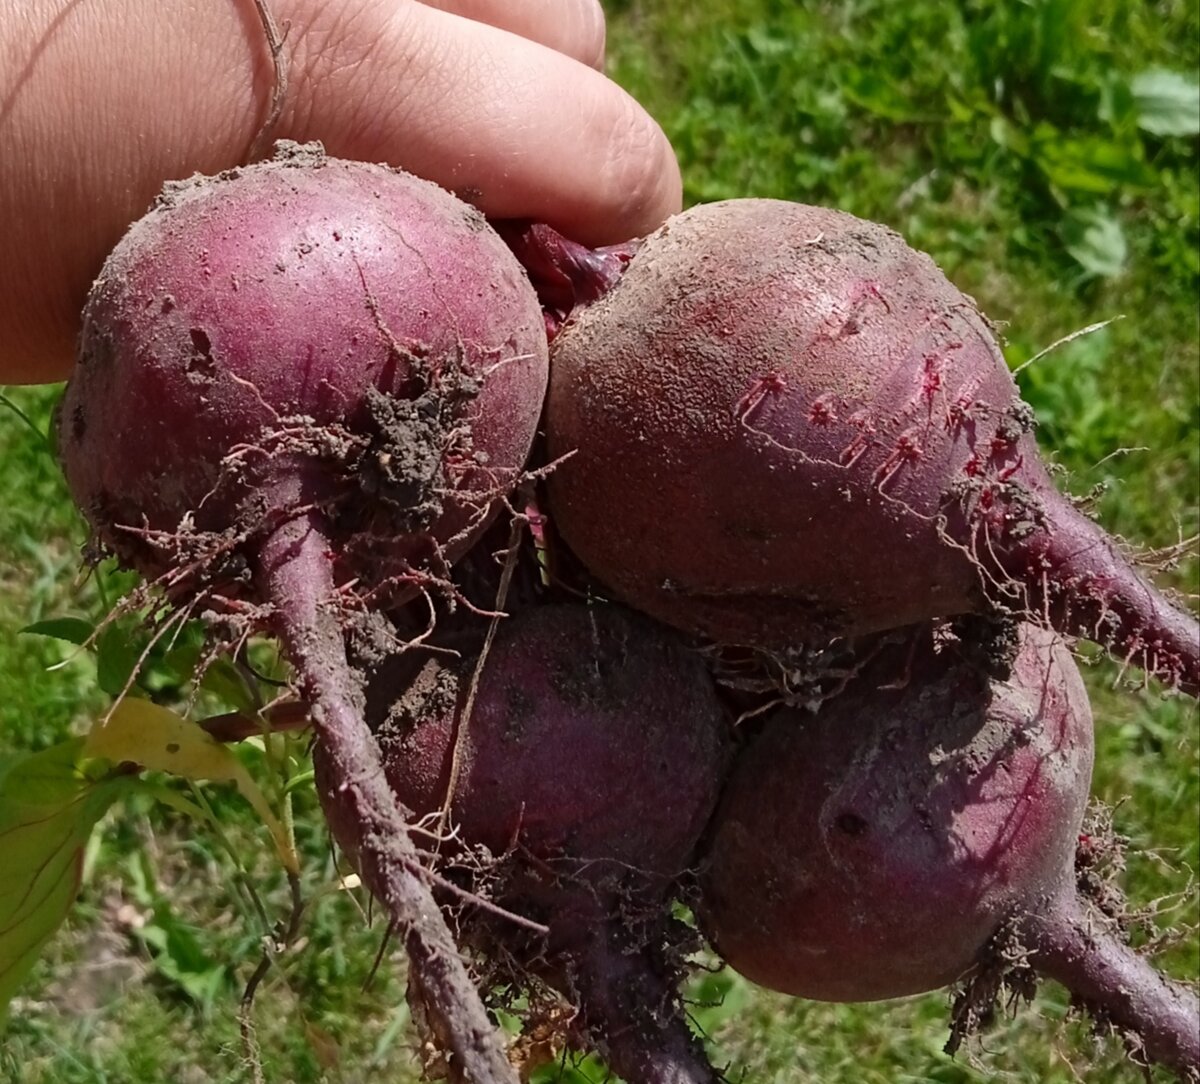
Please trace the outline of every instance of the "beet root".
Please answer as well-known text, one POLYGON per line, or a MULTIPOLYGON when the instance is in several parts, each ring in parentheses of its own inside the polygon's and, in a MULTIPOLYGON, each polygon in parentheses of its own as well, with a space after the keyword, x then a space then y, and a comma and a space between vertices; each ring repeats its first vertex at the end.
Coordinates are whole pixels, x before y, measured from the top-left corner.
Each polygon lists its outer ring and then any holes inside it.
POLYGON ((1142 957, 1128 947, 1095 910, 1067 896, 1047 913, 1026 915, 1019 924, 1019 939, 1032 952, 1031 965, 1041 974, 1066 986, 1076 1001, 1096 1017, 1124 1033, 1131 1048, 1140 1061, 1168 1066, 1189 1084, 1200 1082, 1200 1005, 1193 991, 1162 976, 1142 957))
POLYGON ((362 839, 370 841, 360 849, 364 872, 378 888, 377 895, 397 925, 425 1004, 437 1023, 437 1033, 449 1054, 451 1079, 466 1084, 515 1084, 516 1075, 468 975, 460 951, 429 889, 421 862, 409 833, 410 814, 398 804, 385 779, 378 749, 363 721, 360 699, 354 695, 359 686, 347 664, 341 630, 329 605, 334 586, 328 545, 314 516, 280 527, 262 545, 258 580, 265 595, 277 599, 277 631, 301 677, 302 690, 310 706, 319 749, 323 751, 328 767, 328 787, 339 794, 344 816, 353 820, 362 839))
POLYGON ((988 944, 1001 928, 1011 929, 1030 952, 1029 966, 1065 983, 1090 1009, 1138 1036, 1146 1056, 1178 1069, 1194 1065, 1196 1002, 1190 992, 1162 977, 1105 928, 1077 896, 1073 860, 1088 797, 1093 751, 1091 712, 1078 670, 1066 647, 1047 631, 1026 624, 1008 680, 990 680, 953 640, 936 643, 926 628, 912 644, 883 650, 851 686, 809 718, 789 709, 774 717, 739 757, 718 810, 702 879, 702 921, 720 955, 754 982, 797 996, 828 1001, 870 1001, 938 989, 970 974, 985 958, 988 944))
MULTIPOLYGON (((567 995, 580 1012, 579 1029, 629 1084, 683 1084, 716 1079, 679 1013, 678 997, 654 950, 668 923, 664 900, 686 868, 713 807, 727 757, 727 721, 703 663, 670 632, 613 606, 548 605, 524 610, 503 622, 477 676, 475 650, 459 662, 408 650, 368 690, 388 780, 405 806, 430 818, 447 806, 453 835, 438 848, 452 867, 471 869, 481 846, 492 856, 469 882, 490 884, 496 902, 547 928, 546 936, 528 944, 526 929, 482 910, 473 920, 476 935, 486 922, 485 940, 567 995)), ((361 843, 320 755, 316 756, 317 781, 335 837, 353 860, 361 843)))
POLYGON ((212 557, 193 573, 234 592, 246 567, 239 544, 289 515, 295 502, 321 504, 339 583, 361 577, 377 591, 391 579, 400 595, 421 582, 426 565, 439 572, 475 538, 524 467, 540 414, 547 376, 545 337, 538 303, 518 264, 477 212, 434 185, 386 167, 327 159, 316 146, 290 147, 272 162, 171 185, 110 255, 85 308, 78 363, 60 414, 60 445, 72 493, 102 543, 149 578, 180 575, 183 554, 193 562, 210 550, 212 557))
MULTIPOLYGON (((578 308, 555 338, 546 423, 550 458, 573 454, 550 476, 550 511, 566 541, 593 574, 626 601, 671 624, 726 642, 781 650, 963 613, 998 609, 1098 641, 1114 654, 1195 695, 1200 688, 1200 625, 1166 601, 1130 567, 1114 542, 1059 494, 1038 457, 1029 408, 1022 402, 987 321, 933 264, 890 230, 836 211, 777 201, 745 199, 695 207, 670 221, 636 250, 620 278, 599 300, 578 308)), ((579 259, 569 259, 564 275, 587 270, 579 259)))
POLYGON ((515 1081, 515 1074, 436 903, 361 712, 361 684, 348 667, 340 624, 348 612, 444 583, 449 564, 483 528, 521 472, 535 432, 546 378, 545 332, 536 297, 510 253, 477 213, 435 186, 388 168, 326 159, 317 147, 284 146, 274 161, 172 185, 114 250, 93 288, 84 315, 78 364, 59 417, 60 444, 67 481, 99 544, 151 580, 182 613, 204 612, 249 634, 263 629, 279 636, 297 672, 332 779, 365 839, 361 857, 400 931, 456 1081, 515 1081))

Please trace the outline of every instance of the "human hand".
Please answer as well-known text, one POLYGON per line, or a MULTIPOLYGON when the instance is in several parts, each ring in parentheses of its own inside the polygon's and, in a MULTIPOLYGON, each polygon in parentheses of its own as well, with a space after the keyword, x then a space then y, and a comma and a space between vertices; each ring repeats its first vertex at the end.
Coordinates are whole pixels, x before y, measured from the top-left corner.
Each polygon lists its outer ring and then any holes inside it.
MULTIPOLYGON (((284 38, 288 84, 271 137, 322 141, 332 155, 399 165, 456 191, 491 216, 536 218, 587 244, 613 242, 648 232, 680 206, 680 180, 673 154, 659 127, 633 100, 599 72, 604 50, 604 14, 591 0, 267 0, 284 38)), ((269 44, 253 0, 0 0, 0 220, 11 257, 0 268, 0 383, 58 380, 69 375, 80 308, 106 254, 168 179, 229 168, 243 160, 270 111, 274 77, 269 44)))

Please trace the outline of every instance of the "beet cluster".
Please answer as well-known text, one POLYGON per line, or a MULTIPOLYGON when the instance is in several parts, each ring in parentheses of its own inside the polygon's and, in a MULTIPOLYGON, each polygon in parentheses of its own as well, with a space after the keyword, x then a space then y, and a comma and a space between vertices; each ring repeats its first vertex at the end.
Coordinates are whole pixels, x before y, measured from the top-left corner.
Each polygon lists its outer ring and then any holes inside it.
POLYGON ((954 1030, 984 1016, 1001 960, 1056 979, 1143 1058, 1194 1079, 1200 1071, 1200 1011, 1190 990, 1152 970, 1077 883, 1075 854, 1092 774, 1092 717, 1070 638, 1088 638, 1177 691, 1200 691, 1200 627, 1129 566, 1116 543, 1058 493, 1039 458, 1032 425, 985 317, 896 233, 840 212, 768 200, 735 200, 685 211, 645 240, 592 253, 539 226, 491 225, 452 195, 395 169, 328 159, 318 147, 283 146, 274 161, 172 185, 109 257, 85 309, 78 366, 60 413, 60 445, 71 491, 93 528, 92 554, 114 554, 183 614, 280 640, 314 727, 317 785, 335 840, 387 913, 410 958, 410 995, 449 1080, 516 1082, 493 1011, 522 1003, 538 1028, 556 1020, 558 1043, 597 1050, 629 1084, 691 1084, 721 1080, 686 1021, 679 987, 701 932, 728 964, 765 987, 816 1000, 877 1000, 961 983, 954 1030))

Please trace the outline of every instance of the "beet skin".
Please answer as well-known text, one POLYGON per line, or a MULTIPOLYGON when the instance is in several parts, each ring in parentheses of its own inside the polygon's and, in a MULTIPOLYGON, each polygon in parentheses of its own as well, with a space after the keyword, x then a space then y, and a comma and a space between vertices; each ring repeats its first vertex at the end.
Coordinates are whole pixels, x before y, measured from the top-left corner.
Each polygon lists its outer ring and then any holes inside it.
MULTIPOLYGON (((657 956, 669 934, 668 892, 693 861, 695 847, 716 802, 728 755, 728 721, 703 662, 671 631, 613 605, 538 605, 504 620, 482 668, 469 717, 465 714, 478 653, 468 651, 461 661, 413 648, 383 670, 369 690, 387 777, 403 804, 425 818, 431 832, 450 791, 448 828, 456 833, 438 849, 451 865, 471 869, 480 845, 492 854, 477 871, 495 901, 547 927, 547 936, 530 945, 522 927, 486 912, 479 914, 488 944, 560 990, 580 1009, 579 1030, 629 1084, 715 1084, 716 1077, 682 1018, 673 976, 657 956)), ((357 827, 317 750, 316 781, 334 836, 352 859, 361 845, 357 827)))
POLYGON ((322 502, 330 540, 338 551, 337 579, 366 578, 372 585, 428 557, 436 542, 455 556, 488 516, 495 497, 522 471, 541 409, 546 381, 546 345, 539 305, 518 263, 476 211, 433 184, 383 166, 327 159, 313 146, 287 147, 271 162, 171 185, 111 254, 88 299, 76 369, 60 414, 60 445, 71 492, 102 542, 152 579, 176 563, 180 533, 252 531, 277 521, 292 505, 322 502))
POLYGON ((781 650, 996 607, 1089 638, 1194 694, 1200 687, 1200 626, 1156 594, 1129 566, 1118 546, 1058 493, 1038 456, 1031 411, 1021 401, 988 322, 927 257, 890 230, 841 212, 772 200, 742 199, 694 207, 668 222, 627 257, 603 265, 615 283, 599 300, 578 306, 554 339, 546 422, 550 457, 571 455, 550 476, 550 511, 568 544, 593 574, 626 601, 671 624, 726 642, 781 650))
POLYGON ((717 949, 738 970, 762 985, 795 995, 829 1001, 862 1001, 897 997, 939 988, 966 973, 997 926, 1017 910, 1038 907, 1055 895, 1070 864, 1088 796, 1093 748, 1091 716, 1084 687, 1067 649, 1050 634, 1027 625, 1011 679, 995 683, 949 646, 937 656, 929 644, 903 688, 878 687, 904 677, 902 650, 888 656, 813 716, 787 710, 774 717, 739 758, 718 814, 705 881, 706 911, 717 949))
POLYGON ((77 365, 59 417, 59 445, 69 486, 99 545, 145 576, 175 610, 158 635, 194 612, 239 646, 253 632, 269 631, 281 640, 309 710, 326 765, 363 842, 361 858, 409 953, 411 979, 456 1072, 463 1080, 515 1082, 517 1077, 421 871, 403 811, 388 787, 361 710, 361 683, 348 665, 342 633, 346 614, 445 583, 449 564, 469 546, 523 470, 538 420, 546 377, 546 334, 536 296, 511 254, 478 213, 434 185, 386 167, 327 159, 317 146, 283 145, 275 160, 170 186, 110 255, 88 298, 77 365))
POLYGON ((924 992, 995 967, 989 943, 1000 932, 1024 949, 1032 970, 1062 983, 1098 1020, 1125 1033, 1139 1059, 1168 1065, 1190 1080, 1200 1073, 1200 1012, 1194 992, 1160 974, 1127 945, 1115 923, 1076 891, 1075 854, 1088 797, 1093 751, 1092 717, 1083 683, 1068 648, 1047 631, 1026 624, 1009 678, 991 681, 952 639, 938 648, 926 629, 912 643, 883 651, 846 690, 810 717, 788 710, 773 717, 739 757, 716 815, 704 873, 701 919, 719 953, 746 977, 773 989, 821 1001, 868 1001, 924 992))

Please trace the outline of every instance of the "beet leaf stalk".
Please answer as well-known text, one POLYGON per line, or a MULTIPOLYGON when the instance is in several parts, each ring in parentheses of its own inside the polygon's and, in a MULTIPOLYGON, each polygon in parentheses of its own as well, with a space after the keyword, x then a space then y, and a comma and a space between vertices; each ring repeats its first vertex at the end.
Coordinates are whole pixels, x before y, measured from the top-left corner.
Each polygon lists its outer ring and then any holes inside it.
POLYGON ((641 242, 634 239, 621 244, 592 249, 569 240, 547 225, 519 220, 509 220, 492 224, 525 268, 543 306, 548 335, 552 339, 574 309, 603 297, 616 284, 641 242))
POLYGON ((353 808, 362 832, 360 860, 402 936, 426 1004, 449 1048, 453 1078, 472 1084, 516 1084, 517 1078, 429 887, 407 827, 405 813, 387 783, 376 743, 362 716, 358 681, 352 676, 332 602, 335 588, 328 542, 322 531, 319 514, 310 513, 279 526, 262 545, 259 571, 262 595, 276 603, 276 628, 298 673, 302 675, 303 692, 311 705, 314 726, 335 786, 353 808))
POLYGON ((1167 1066, 1187 1082, 1200 1082, 1200 1004, 1194 991, 1158 973, 1148 962, 1107 928, 1106 920, 1069 893, 1054 908, 1024 917, 1020 924, 1022 942, 1032 953, 1029 963, 1039 973, 1062 984, 1094 1019, 1111 1024, 1123 1034, 1134 1051, 1145 1062, 1167 1066))

